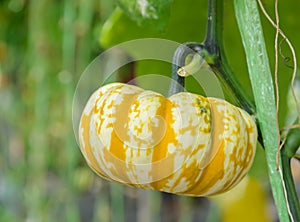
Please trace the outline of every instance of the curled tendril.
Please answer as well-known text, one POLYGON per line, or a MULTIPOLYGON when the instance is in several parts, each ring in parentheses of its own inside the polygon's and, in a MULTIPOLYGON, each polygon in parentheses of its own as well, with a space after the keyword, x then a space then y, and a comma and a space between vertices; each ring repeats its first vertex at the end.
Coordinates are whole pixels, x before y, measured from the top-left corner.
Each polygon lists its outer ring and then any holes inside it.
POLYGON ((284 55, 282 51, 282 43, 283 43, 285 39, 284 38, 282 39, 281 40, 279 44, 279 52, 281 57, 282 57, 284 65, 289 68, 291 69, 295 68, 293 66, 288 64, 292 59, 289 57, 284 55))

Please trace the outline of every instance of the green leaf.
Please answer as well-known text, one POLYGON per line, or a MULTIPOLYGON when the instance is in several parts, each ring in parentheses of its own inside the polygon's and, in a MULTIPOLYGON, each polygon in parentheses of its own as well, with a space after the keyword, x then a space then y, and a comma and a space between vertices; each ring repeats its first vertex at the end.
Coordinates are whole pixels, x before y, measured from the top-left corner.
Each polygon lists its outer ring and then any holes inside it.
POLYGON ((248 68, 257 110, 258 121, 261 129, 265 148, 270 181, 276 206, 277 205, 280 221, 290 221, 287 209, 287 204, 284 193, 284 188, 281 181, 281 177, 279 172, 277 169, 277 162, 276 162, 278 147, 278 129, 276 125, 276 114, 274 90, 271 72, 261 24, 257 4, 255 0, 244 1, 234 0, 236 17, 241 35, 246 55, 248 68))
POLYGON ((143 26, 139 26, 126 15, 120 8, 116 8, 115 10, 109 18, 105 23, 102 28, 100 36, 100 44, 104 47, 108 47, 119 44, 119 43, 128 41, 133 39, 144 38, 151 35, 153 36, 152 32, 148 29, 143 26))
POLYGON ((100 36, 100 44, 104 47, 108 47, 119 44, 119 43, 135 39, 144 38, 162 38, 175 41, 181 43, 189 41, 195 41, 200 42, 204 39, 206 27, 207 15, 207 1, 181 0, 179 1, 174 1, 171 5, 171 13, 166 27, 164 32, 159 32, 146 25, 139 25, 135 22, 125 13, 119 8, 117 8, 103 26, 100 36))
POLYGON ((165 29, 167 25, 170 14, 170 9, 172 1, 173 0, 118 0, 117 3, 121 9, 123 9, 126 14, 140 25, 148 26, 148 27, 161 31, 165 29))

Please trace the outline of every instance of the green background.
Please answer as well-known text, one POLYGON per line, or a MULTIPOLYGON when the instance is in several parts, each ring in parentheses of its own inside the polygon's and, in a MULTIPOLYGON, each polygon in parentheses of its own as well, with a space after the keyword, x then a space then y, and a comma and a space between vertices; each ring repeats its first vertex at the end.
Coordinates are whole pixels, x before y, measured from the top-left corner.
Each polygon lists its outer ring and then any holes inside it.
MULTIPOLYGON (((191 0, 148 1, 154 3, 150 19, 144 18, 139 10, 127 0, 116 2, 104 0, 38 0, 1 0, 0 5, 0 187, 0 221, 133 221, 148 215, 150 221, 158 221, 165 200, 161 198, 161 193, 153 191, 145 192, 117 185, 113 185, 99 178, 88 168, 77 146, 72 126, 72 104, 74 92, 81 75, 94 58, 110 47, 126 41, 141 38, 163 38, 181 43, 189 41, 201 42, 205 35, 207 11, 207 2, 191 0)), ((243 48, 235 19, 232 1, 226 0, 224 12, 224 46, 231 66, 246 91, 252 95, 243 48)), ((218 207, 204 198, 175 197, 175 209, 180 209, 178 218, 183 221, 204 220, 216 221, 218 217, 218 207)), ((281 28, 293 43, 297 56, 300 48, 300 26, 299 19, 300 1, 285 0, 279 3, 281 28)), ((167 76, 171 76, 171 65, 165 62, 153 61, 142 61, 134 64, 134 72, 128 77, 130 66, 117 70, 115 80, 126 81, 130 78, 158 72, 167 76)), ((292 71, 280 57, 279 64, 280 110, 280 122, 282 127, 286 120, 286 113, 295 110, 294 104, 288 106, 287 93, 292 71)), ((258 148, 256 159, 250 174, 262 183, 268 194, 269 188, 263 150, 258 148)), ((272 70, 274 72, 274 46, 275 30, 262 15, 261 17, 272 70)), ((193 78, 188 78, 187 89, 193 92, 202 92, 193 78)), ((273 1, 263 1, 268 11, 274 17, 273 1)), ((286 57, 292 56, 285 42, 281 46, 281 52, 286 57)), ((128 56, 135 56, 136 50, 127 49, 128 56)))

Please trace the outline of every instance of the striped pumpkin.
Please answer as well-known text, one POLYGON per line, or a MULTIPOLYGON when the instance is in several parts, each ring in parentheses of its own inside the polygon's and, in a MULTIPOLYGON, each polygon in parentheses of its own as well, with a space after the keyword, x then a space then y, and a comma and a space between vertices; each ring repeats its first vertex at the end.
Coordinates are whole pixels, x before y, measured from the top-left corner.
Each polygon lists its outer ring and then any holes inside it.
POLYGON ((89 99, 82 114, 79 129, 80 148, 89 166, 99 175, 107 180, 145 189, 153 189, 166 192, 194 196, 206 196, 225 192, 237 184, 247 173, 253 161, 256 149, 257 131, 255 123, 247 113, 223 100, 212 98, 207 98, 194 94, 186 92, 179 93, 166 98, 160 94, 151 91, 147 91, 135 86, 119 83, 112 83, 97 90, 89 99))

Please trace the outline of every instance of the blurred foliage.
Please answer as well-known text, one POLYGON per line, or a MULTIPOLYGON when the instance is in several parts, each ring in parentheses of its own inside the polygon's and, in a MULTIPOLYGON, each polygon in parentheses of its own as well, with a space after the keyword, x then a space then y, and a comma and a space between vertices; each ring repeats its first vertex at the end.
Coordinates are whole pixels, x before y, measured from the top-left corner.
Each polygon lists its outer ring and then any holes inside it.
MULTIPOLYGON (((108 183, 97 176, 88 168, 78 149, 72 129, 71 110, 74 91, 80 76, 90 62, 106 48, 131 39, 155 37, 169 39, 177 42, 196 41, 201 42, 205 36, 207 1, 173 0, 169 10, 170 14, 168 19, 168 5, 172 1, 148 1, 158 3, 153 6, 156 14, 161 20, 157 21, 144 19, 141 11, 121 10, 113 1, 97 0, 42 0, 38 1, 22 0, 0 0, 0 180, 0 221, 142 221, 159 221, 162 205, 160 192, 142 191, 108 183)), ((251 90, 241 42, 234 17, 232 1, 225 1, 225 14, 224 43, 229 60, 239 79, 247 91, 251 94, 251 90)), ((221 207, 202 198, 176 197, 176 206, 170 209, 179 214, 179 221, 219 221, 221 207)), ((287 0, 279 5, 282 28, 293 43, 297 53, 300 47, 299 36, 300 24, 297 18, 300 5, 297 1, 287 0)), ((159 73, 170 74, 170 65, 162 62, 141 61, 135 64, 136 74, 143 75, 150 73, 159 73)), ((286 98, 291 70, 280 61, 281 121, 284 121, 286 111, 286 98)), ((268 184, 265 174, 264 153, 260 149, 251 173, 268 191, 268 184)), ((266 40, 272 65, 274 60, 274 39, 275 31, 263 17, 266 40)), ((282 54, 290 58, 290 53, 284 42, 282 46, 282 54)), ((134 1, 119 1, 118 2, 123 10, 134 1)), ((189 90, 199 92, 192 80, 188 80, 189 90)), ((272 15, 273 1, 268 0, 264 2, 272 15)))
POLYGON ((117 4, 123 9, 126 14, 139 24, 143 26, 148 26, 153 29, 160 31, 164 30, 169 18, 170 12, 170 8, 172 1, 173 0, 149 0, 145 1, 135 0, 117 0, 117 4))

